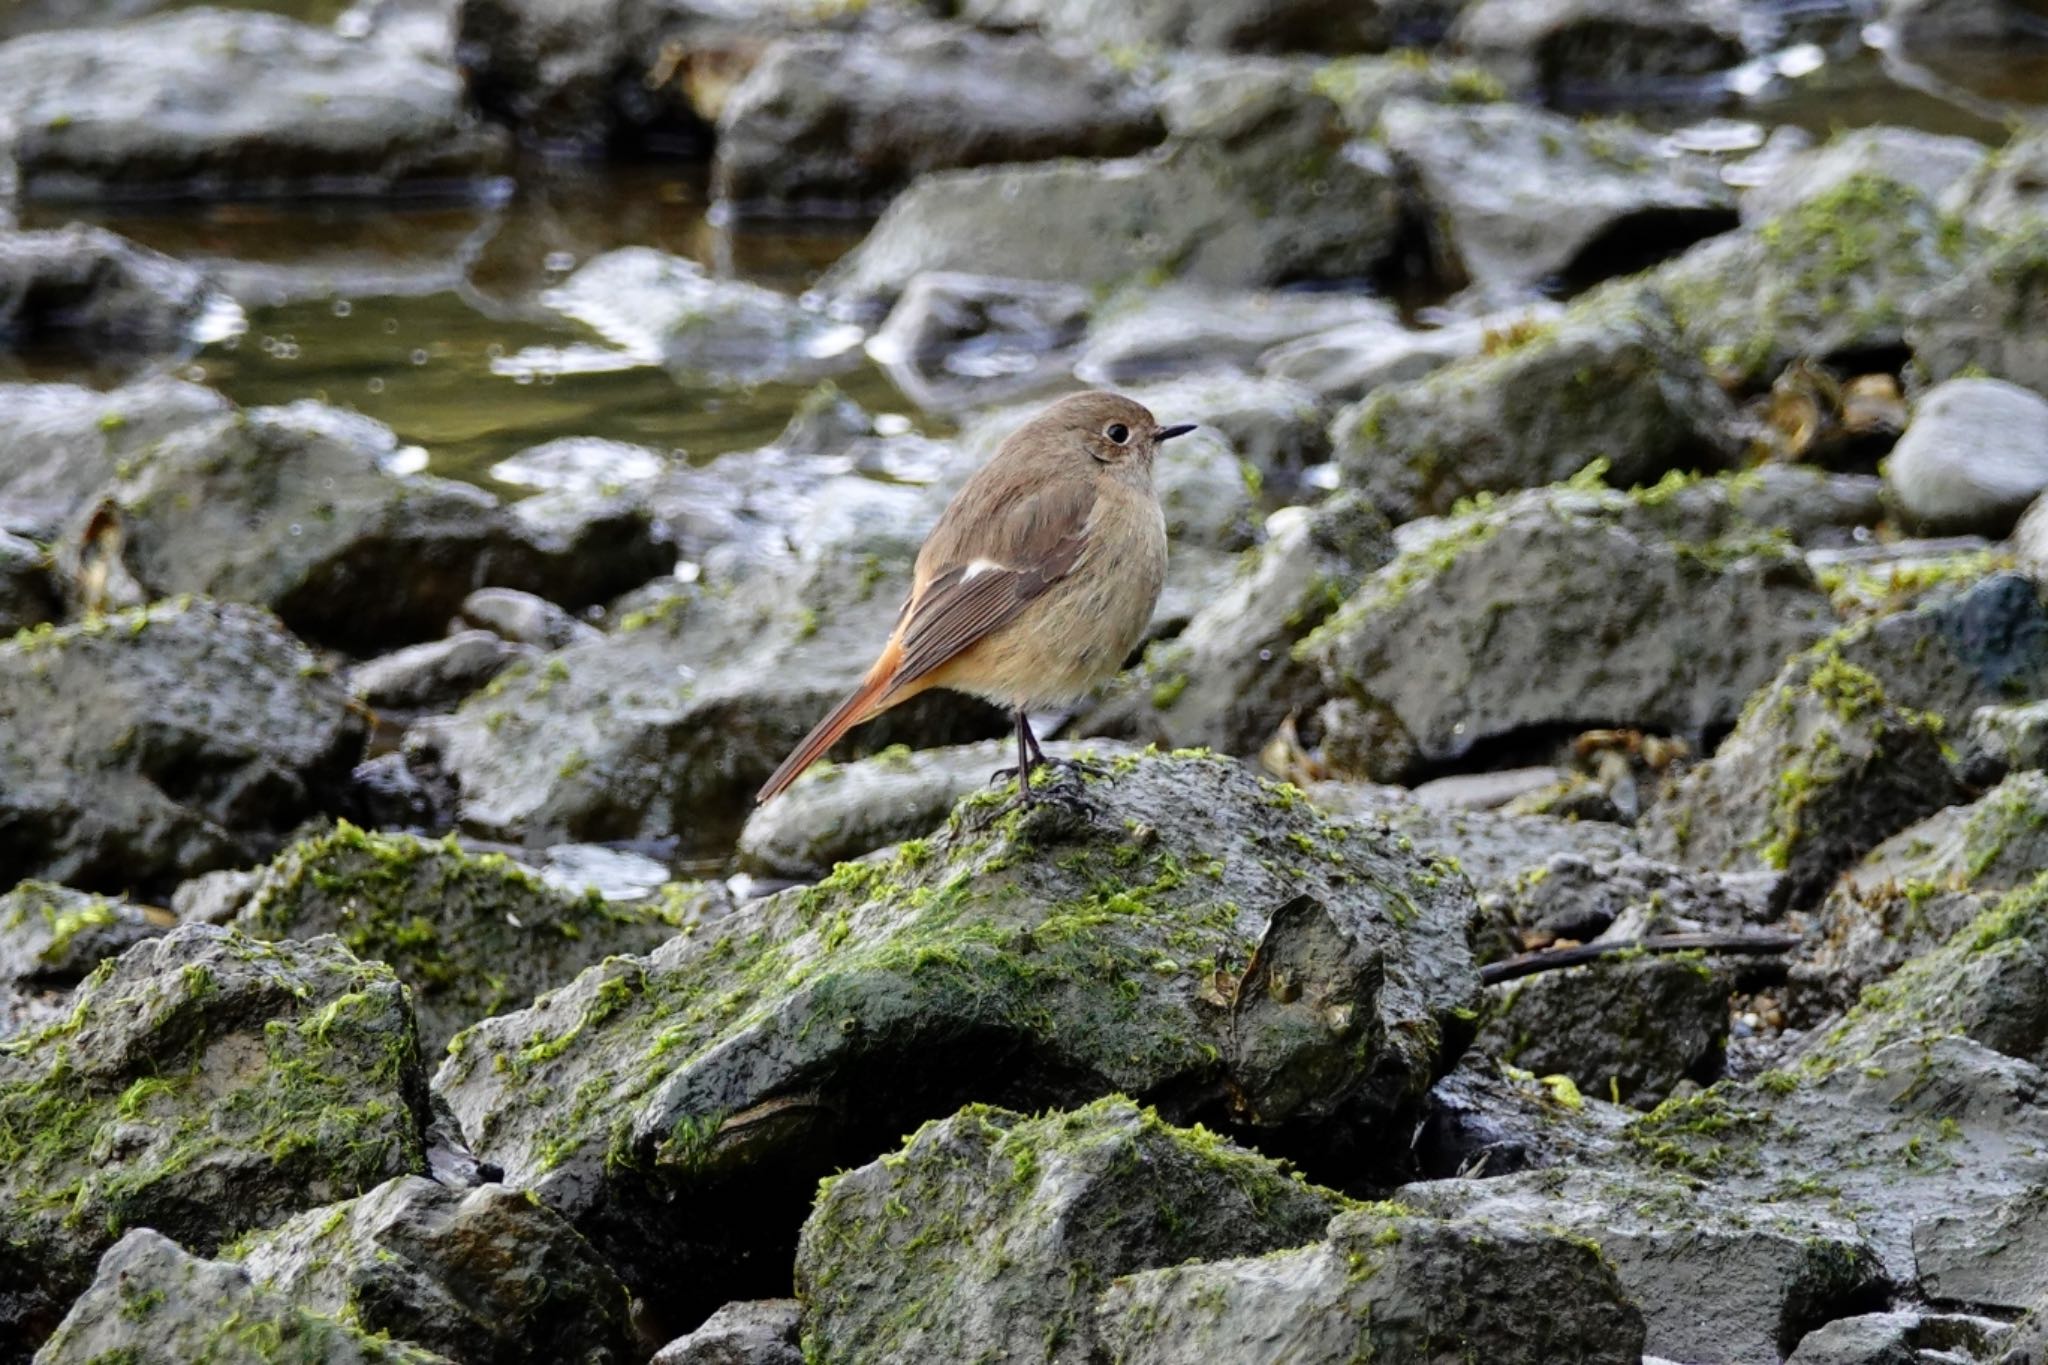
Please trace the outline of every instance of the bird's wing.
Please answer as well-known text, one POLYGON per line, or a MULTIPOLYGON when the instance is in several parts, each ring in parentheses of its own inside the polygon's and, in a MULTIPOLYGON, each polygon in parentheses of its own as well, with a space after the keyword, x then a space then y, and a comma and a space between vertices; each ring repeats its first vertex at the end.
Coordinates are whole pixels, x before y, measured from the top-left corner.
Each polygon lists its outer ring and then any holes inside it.
POLYGON ((920 679, 1018 616, 1028 605, 1073 570, 1086 548, 1096 496, 1092 483, 1078 480, 1003 499, 990 517, 977 526, 952 527, 950 514, 933 533, 925 558, 930 572, 906 608, 900 634, 901 654, 894 673, 899 683, 920 679))

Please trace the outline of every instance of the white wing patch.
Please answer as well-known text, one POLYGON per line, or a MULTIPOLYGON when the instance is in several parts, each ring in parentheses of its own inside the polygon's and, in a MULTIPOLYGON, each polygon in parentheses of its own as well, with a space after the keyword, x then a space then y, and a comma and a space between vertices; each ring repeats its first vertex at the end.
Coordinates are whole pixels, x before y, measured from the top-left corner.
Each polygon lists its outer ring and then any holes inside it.
POLYGON ((977 559, 970 562, 965 569, 961 579, 962 583, 969 582, 984 573, 1001 570, 1007 567, 994 561, 986 559, 977 559))

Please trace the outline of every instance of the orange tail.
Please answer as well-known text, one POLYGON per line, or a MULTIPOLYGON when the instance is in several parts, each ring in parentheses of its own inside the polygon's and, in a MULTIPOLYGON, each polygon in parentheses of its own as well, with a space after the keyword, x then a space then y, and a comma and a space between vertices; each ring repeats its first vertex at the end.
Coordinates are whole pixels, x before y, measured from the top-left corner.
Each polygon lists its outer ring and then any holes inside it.
POLYGON ((763 804, 783 791, 850 729, 923 689, 915 684, 892 692, 901 649, 892 641, 858 688, 842 701, 814 728, 774 772, 756 795, 756 804, 763 804))

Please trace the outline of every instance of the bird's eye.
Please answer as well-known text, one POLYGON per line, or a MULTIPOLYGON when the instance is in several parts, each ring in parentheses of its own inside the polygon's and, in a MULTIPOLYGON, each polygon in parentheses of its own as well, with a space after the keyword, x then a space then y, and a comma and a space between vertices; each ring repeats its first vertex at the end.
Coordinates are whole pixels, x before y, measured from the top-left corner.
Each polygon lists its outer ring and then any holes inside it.
POLYGON ((1104 433, 1110 441, 1119 445, 1124 444, 1128 439, 1130 434, 1127 426, 1121 423, 1112 423, 1106 428, 1104 433))

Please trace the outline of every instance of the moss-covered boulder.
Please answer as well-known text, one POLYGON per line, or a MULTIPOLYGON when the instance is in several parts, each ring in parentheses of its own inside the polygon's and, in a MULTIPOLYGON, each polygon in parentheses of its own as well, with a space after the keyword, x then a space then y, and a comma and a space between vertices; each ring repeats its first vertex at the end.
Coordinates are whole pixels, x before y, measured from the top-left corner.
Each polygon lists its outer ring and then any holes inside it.
POLYGON ((1570 1077, 1582 1091, 1647 1108, 1664 1100, 1682 1081, 1709 1083, 1721 1073, 1729 1029, 1729 996, 1734 986, 1733 973, 1692 957, 1642 956, 1605 959, 1492 987, 1487 1018, 1476 1046, 1504 1061, 1542 1075, 1559 1074, 1570 1077))
POLYGON ((1645 1320, 1597 1246, 1582 1236, 1482 1217, 1432 1217, 1396 1202, 1341 1214, 1329 1223, 1327 1241, 1265 1257, 1188 1264, 1129 1275, 1103 1294, 1095 1325, 1110 1358, 1133 1365, 1163 1365, 1202 1360, 1274 1365, 1297 1361, 1388 1360, 1439 1363, 1478 1361, 1531 1365, 1568 1360, 1590 1365, 1634 1365, 1642 1359, 1645 1320))
POLYGON ((369 833, 343 822, 330 832, 293 844, 266 870, 233 922, 237 928, 261 939, 305 939, 333 933, 358 957, 389 964, 411 989, 426 1054, 437 1057, 455 1032, 488 1016, 515 1009, 608 956, 652 951, 712 902, 712 891, 677 887, 674 894, 648 903, 611 903, 594 893, 572 896, 499 853, 468 853, 452 835, 438 842, 403 834, 369 833))
POLYGON ((1318 671, 1293 655, 1294 647, 1395 553, 1384 520, 1368 501, 1343 493, 1314 509, 1291 509, 1272 518, 1268 542, 1243 556, 1236 576, 1223 593, 1202 606, 1181 633, 1148 649, 1141 665, 1119 678, 1100 704, 1081 719, 1082 733, 1115 735, 1166 746, 1205 746, 1244 756, 1256 752, 1288 714, 1310 711, 1323 695, 1318 671))
POLYGON ((283 1361, 321 1362, 325 1365, 451 1365, 447 1358, 387 1337, 343 1317, 312 1311, 254 1281, 242 1267, 196 1256, 153 1229, 137 1229, 124 1235, 101 1260, 97 1276, 35 1359, 41 1365, 169 1365, 274 1365, 283 1361))
POLYGON ((1258 1254, 1312 1241, 1348 1200, 1288 1176, 1283 1167, 1201 1130, 1175 1128, 1121 1096, 1036 1118, 979 1105, 923 1127, 898 1153, 826 1182, 799 1244, 796 1276, 807 1344, 823 1358, 847 1362, 922 1362, 1024 1354, 1051 1362, 1086 1362, 1100 1357, 1090 1316, 1094 1298, 1119 1276, 1198 1258, 1258 1254))
POLYGON ((1077 1104, 1116 1091, 1159 1105, 1172 1120, 1202 1119, 1343 1149, 1372 1165, 1467 1036, 1478 987, 1464 936, 1473 901, 1463 878, 1373 832, 1323 819, 1298 792, 1213 756, 1120 758, 1100 778, 1061 780, 1062 800, 1002 814, 1000 791, 967 801, 931 840, 907 843, 889 860, 845 865, 822 885, 768 897, 640 959, 613 959, 520 1013, 486 1021, 458 1037, 437 1080, 478 1153, 570 1216, 663 1312, 678 1317, 774 1289, 773 1269, 802 1218, 801 1184, 964 1102, 1077 1104))
POLYGON ((25 882, 0 898, 0 1037, 52 1023, 63 1011, 63 996, 105 958, 116 955, 140 940, 162 934, 174 921, 168 913, 147 911, 126 901, 81 892, 47 883, 25 882))
POLYGON ((191 924, 103 964, 78 989, 66 1020, 0 1045, 0 1199, 11 1211, 0 1255, 0 1340, 20 1343, 22 1355, 47 1333, 90 1276, 98 1255, 128 1228, 149 1225, 204 1253, 241 1232, 273 1224, 297 1211, 357 1193, 389 1177, 424 1170, 427 1098, 416 1027, 403 987, 386 967, 361 962, 333 940, 270 945, 212 926, 191 924))
POLYGON ((1962 796, 1961 786, 1944 757, 1938 717, 1892 703, 1875 674, 1850 662, 1832 644, 1807 650, 1788 662, 1773 684, 1759 692, 1714 756, 1678 778, 1648 816, 1643 828, 1645 852, 1674 861, 1719 870, 1766 869, 1785 873, 1789 901, 1804 904, 1820 893, 1837 872, 1889 835, 1962 796))
POLYGON ((1938 382, 1967 373, 1980 373, 2027 387, 2037 393, 2048 392, 2048 338, 2037 322, 2048 310, 2048 224, 2038 223, 2019 230, 1995 246, 1973 256, 1954 279, 1916 299, 1904 330, 1918 369, 1938 382))
MULTIPOLYGON (((1635 496, 1579 486, 1530 492, 1445 519, 1367 581, 1335 614, 1297 647, 1297 656, 1319 668, 1328 693, 1397 726, 1422 763, 1441 762, 1523 729, 1605 723, 1692 734, 1728 723, 1788 655, 1818 639, 1835 624, 1829 605, 1795 550, 1739 514, 1739 481, 1677 482, 1635 496)), ((1361 774, 1386 781, 1404 775, 1397 767, 1361 774)))
POLYGON ((1338 414, 1331 427, 1337 458, 1347 485, 1361 490, 1395 522, 1446 513, 1474 494, 1538 487, 1570 478, 1596 459, 1606 461, 1606 475, 1620 486, 1654 483, 1670 470, 1728 469, 1739 451, 1735 410, 1700 362, 1677 344, 1666 321, 1622 307, 1579 309, 1554 326, 1537 325, 1525 336, 1506 338, 1489 353, 1446 366, 1416 381, 1381 388, 1338 414))
POLYGON ((1882 1265, 1851 1223, 1823 1212, 1785 1205, 1750 1208, 1669 1172, 1640 1174, 1624 1169, 1559 1169, 1486 1180, 1461 1179, 1403 1186, 1395 1199, 1442 1218, 1468 1220, 1488 1228, 1533 1231, 1583 1247, 1611 1274, 1648 1326, 1643 1352, 1675 1360, 1759 1361, 1781 1359, 1812 1328, 1842 1314, 1883 1306, 1887 1286, 1882 1265))
POLYGON ((260 610, 192 600, 88 619, 64 628, 42 627, 0 643, 0 885, 32 876, 85 888, 164 890, 184 877, 269 856, 290 828, 337 797, 364 742, 364 722, 312 653, 260 610))
POLYGON ((613 1365, 640 1361, 629 1322, 627 1292, 579 1234, 531 1196, 496 1183, 461 1191, 415 1176, 391 1180, 354 1200, 301 1214, 276 1228, 251 1235, 225 1252, 264 1290, 309 1313, 335 1318, 471 1365, 613 1365))

